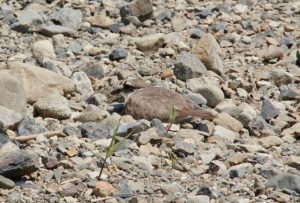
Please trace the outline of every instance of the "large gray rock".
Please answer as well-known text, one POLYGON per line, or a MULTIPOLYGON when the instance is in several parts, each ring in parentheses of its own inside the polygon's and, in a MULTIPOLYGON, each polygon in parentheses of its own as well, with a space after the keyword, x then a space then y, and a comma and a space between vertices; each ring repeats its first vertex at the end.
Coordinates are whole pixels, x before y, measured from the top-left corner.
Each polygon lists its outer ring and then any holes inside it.
POLYGON ((26 114, 26 99, 25 90, 23 86, 21 81, 7 73, 0 71, 0 105, 6 107, 15 111, 23 115, 24 117, 26 114))
POLYGON ((15 62, 8 65, 9 69, 8 72, 22 82, 25 89, 26 94, 27 102, 32 103, 36 102, 38 99, 55 93, 63 95, 68 93, 72 93, 74 90, 74 86, 72 81, 68 78, 52 71, 29 64, 15 62))
POLYGON ((207 69, 197 57, 197 56, 188 52, 182 52, 179 56, 176 63, 174 65, 174 73, 177 78, 181 80, 185 81, 188 79, 200 77, 206 74, 207 73, 207 69))
POLYGON ((8 129, 14 129, 17 125, 23 118, 24 117, 20 114, 12 110, 0 105, 0 131, 4 132, 8 129))
POLYGON ((70 117, 72 112, 69 106, 68 105, 68 100, 64 97, 58 94, 52 94, 52 95, 39 99, 34 105, 35 110, 43 117, 48 117, 60 119, 66 119, 70 117))

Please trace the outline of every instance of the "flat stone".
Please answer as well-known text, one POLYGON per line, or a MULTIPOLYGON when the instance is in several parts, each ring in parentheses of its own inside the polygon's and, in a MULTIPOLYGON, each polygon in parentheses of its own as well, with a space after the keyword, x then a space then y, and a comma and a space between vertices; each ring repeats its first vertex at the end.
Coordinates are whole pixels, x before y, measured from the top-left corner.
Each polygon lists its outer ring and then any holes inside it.
POLYGON ((43 117, 47 117, 61 119, 66 119, 70 117, 72 112, 68 104, 68 100, 64 97, 58 94, 53 94, 46 97, 39 99, 34 105, 35 110, 43 117))

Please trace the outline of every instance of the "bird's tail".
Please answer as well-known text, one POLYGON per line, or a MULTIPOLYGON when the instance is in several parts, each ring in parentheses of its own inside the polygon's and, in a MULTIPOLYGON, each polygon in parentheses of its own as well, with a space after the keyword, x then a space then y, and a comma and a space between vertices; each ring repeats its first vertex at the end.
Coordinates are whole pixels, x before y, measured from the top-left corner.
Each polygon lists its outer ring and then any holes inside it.
POLYGON ((190 111, 186 112, 188 114, 185 116, 195 116, 199 117, 204 120, 208 120, 210 121, 217 117, 217 114, 211 111, 204 109, 191 109, 190 111))

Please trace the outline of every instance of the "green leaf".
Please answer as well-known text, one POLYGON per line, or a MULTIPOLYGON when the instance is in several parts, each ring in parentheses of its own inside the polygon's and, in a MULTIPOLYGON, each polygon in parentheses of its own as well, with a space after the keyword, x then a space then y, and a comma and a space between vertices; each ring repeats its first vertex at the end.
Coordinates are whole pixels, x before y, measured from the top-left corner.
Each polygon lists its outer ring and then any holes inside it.
POLYGON ((117 149, 122 145, 123 145, 123 144, 127 138, 128 138, 133 134, 133 130, 132 132, 128 133, 122 140, 116 143, 115 143, 111 146, 109 148, 107 152, 107 157, 108 157, 112 156, 117 149))

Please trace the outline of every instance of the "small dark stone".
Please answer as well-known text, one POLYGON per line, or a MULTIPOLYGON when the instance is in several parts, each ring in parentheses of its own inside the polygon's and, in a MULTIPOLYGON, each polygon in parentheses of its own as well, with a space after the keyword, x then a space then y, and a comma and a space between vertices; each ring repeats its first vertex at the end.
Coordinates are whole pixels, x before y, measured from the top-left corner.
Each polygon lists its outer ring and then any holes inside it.
POLYGON ((280 112, 279 111, 278 109, 274 107, 274 106, 270 101, 269 99, 265 99, 262 104, 261 111, 261 115, 265 120, 269 120, 278 116, 280 112))
POLYGON ((110 130, 106 125, 102 123, 91 122, 87 122, 78 126, 78 127, 81 131, 82 137, 87 137, 92 139, 95 140, 108 138, 110 135, 110 130))
POLYGON ((209 130, 207 124, 203 123, 196 123, 195 129, 199 129, 197 130, 202 131, 208 133, 209 133, 209 130))
POLYGON ((41 125, 35 122, 35 119, 31 117, 25 117, 22 122, 18 125, 17 129, 18 135, 22 136, 25 135, 29 135, 43 133, 48 131, 48 129, 41 125))
POLYGON ((123 59, 127 57, 128 53, 127 49, 122 48, 118 48, 114 50, 113 50, 111 54, 109 56, 110 60, 118 60, 123 59))
POLYGON ((111 103, 107 108, 107 111, 111 113, 116 112, 116 113, 120 113, 124 111, 125 106, 124 103, 123 103, 113 102, 115 103, 111 103))

